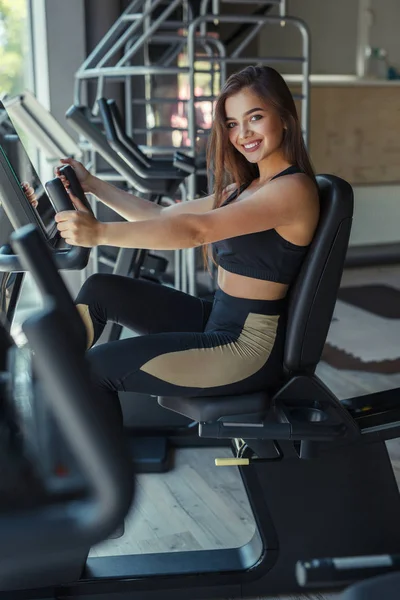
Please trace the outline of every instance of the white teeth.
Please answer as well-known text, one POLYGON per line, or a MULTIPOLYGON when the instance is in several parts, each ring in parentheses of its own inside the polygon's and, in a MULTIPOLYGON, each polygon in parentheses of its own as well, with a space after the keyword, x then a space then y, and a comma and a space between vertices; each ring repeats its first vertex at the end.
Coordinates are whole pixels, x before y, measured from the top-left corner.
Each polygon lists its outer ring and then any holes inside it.
POLYGON ((249 144, 243 146, 247 149, 251 149, 259 145, 261 142, 257 141, 259 142, 256 142, 249 144))

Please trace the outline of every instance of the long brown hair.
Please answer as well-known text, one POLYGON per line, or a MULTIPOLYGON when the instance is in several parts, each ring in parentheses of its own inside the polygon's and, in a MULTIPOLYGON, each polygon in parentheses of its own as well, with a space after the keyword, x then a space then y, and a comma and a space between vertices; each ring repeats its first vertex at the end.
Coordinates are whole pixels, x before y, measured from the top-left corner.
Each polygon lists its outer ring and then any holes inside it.
MULTIPOLYGON (((249 184, 260 175, 257 164, 249 162, 230 142, 225 120, 226 116, 225 105, 226 99, 248 87, 261 98, 274 107, 280 116, 285 127, 282 143, 283 157, 291 164, 298 166, 300 170, 308 175, 315 182, 315 174, 303 138, 301 127, 293 97, 283 77, 274 69, 268 66, 249 66, 228 78, 216 101, 213 124, 209 138, 207 152, 207 167, 208 173, 213 175, 213 192, 215 196, 214 208, 219 207, 223 200, 223 191, 228 184, 235 183, 238 189, 241 185, 249 184)), ((204 257, 207 258, 207 247, 204 247, 204 257)))

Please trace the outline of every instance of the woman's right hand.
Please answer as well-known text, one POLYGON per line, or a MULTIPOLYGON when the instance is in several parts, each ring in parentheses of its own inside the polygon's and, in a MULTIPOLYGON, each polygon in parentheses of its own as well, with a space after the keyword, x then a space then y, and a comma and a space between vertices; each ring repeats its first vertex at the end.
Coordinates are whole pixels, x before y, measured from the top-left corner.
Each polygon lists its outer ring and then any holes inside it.
MULTIPOLYGON (((91 183, 94 177, 84 166, 81 162, 71 158, 66 158, 59 161, 64 165, 69 165, 73 168, 80 183, 84 192, 89 194, 91 191, 91 183)), ((69 182, 66 178, 60 171, 60 167, 56 167, 55 172, 56 176, 60 178, 64 186, 67 191, 69 190, 69 182)))

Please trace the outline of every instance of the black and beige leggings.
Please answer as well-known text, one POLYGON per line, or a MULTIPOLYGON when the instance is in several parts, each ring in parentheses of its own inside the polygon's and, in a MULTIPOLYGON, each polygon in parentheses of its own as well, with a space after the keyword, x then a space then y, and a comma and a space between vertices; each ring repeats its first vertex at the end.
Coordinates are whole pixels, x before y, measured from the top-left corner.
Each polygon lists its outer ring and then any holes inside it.
POLYGON ((75 300, 88 331, 88 346, 93 346, 100 336, 107 322, 112 321, 133 330, 137 336, 91 347, 87 354, 94 382, 108 398, 108 402, 118 404, 118 391, 128 391, 158 395, 201 396, 239 394, 264 389, 275 384, 281 375, 285 324, 284 314, 285 300, 270 301, 242 299, 230 296, 218 289, 213 302, 205 301, 163 285, 114 275, 96 274, 87 279, 75 300))

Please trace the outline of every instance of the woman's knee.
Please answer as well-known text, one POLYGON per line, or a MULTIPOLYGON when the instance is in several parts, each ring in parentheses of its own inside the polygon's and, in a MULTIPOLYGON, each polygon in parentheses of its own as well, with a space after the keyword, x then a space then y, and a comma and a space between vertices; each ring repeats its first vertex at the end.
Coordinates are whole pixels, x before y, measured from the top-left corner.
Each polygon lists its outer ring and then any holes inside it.
POLYGON ((89 368, 91 379, 95 385, 113 392, 118 391, 118 386, 117 379, 114 375, 113 370, 114 360, 109 348, 111 344, 101 344, 91 348, 86 353, 85 358, 89 368))
POLYGON ((112 275, 98 273, 90 276, 85 282, 81 288, 77 296, 76 300, 76 304, 84 304, 88 305, 93 302, 97 301, 101 298, 103 294, 110 290, 112 275))

